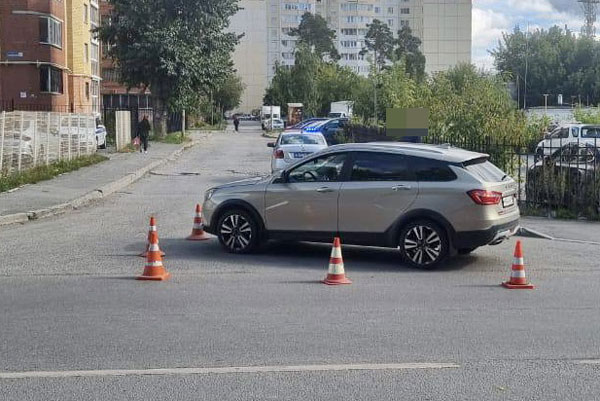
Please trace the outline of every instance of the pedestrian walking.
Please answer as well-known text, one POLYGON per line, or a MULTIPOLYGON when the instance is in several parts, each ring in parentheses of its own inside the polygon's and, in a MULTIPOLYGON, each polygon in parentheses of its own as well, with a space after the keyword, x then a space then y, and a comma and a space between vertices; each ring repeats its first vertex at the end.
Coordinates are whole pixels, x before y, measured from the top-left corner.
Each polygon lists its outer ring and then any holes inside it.
POLYGON ((140 138, 141 145, 140 148, 140 152, 147 154, 148 142, 151 128, 150 124, 146 115, 145 114, 142 120, 138 126, 138 134, 140 138))
POLYGON ((239 127, 240 121, 237 115, 235 115, 233 119, 234 127, 236 132, 238 132, 239 131, 239 127))

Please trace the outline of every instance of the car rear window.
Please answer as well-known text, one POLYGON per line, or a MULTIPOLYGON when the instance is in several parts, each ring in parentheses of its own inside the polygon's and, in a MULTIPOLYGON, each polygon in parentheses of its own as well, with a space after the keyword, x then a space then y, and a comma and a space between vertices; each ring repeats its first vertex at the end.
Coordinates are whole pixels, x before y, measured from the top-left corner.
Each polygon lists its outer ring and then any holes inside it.
POLYGON ((487 160, 487 158, 481 158, 483 159, 478 159, 464 163, 463 164, 464 168, 472 174, 486 182, 498 182, 503 180, 507 176, 503 171, 487 160))
POLYGON ((281 141, 281 145, 299 144, 312 145, 323 145, 326 143, 322 137, 315 135, 303 135, 297 134, 299 135, 283 135, 281 141))

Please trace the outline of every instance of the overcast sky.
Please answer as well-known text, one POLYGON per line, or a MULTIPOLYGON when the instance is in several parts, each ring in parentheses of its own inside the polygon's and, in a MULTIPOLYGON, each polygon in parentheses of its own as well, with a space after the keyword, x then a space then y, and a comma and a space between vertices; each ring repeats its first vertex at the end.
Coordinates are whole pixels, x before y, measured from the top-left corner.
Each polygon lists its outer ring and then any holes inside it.
POLYGON ((517 24, 525 31, 528 23, 531 31, 537 28, 546 28, 556 25, 563 27, 567 25, 571 30, 579 32, 583 23, 583 18, 578 0, 473 0, 473 63, 487 69, 493 68, 493 59, 487 51, 495 48, 504 31, 511 31, 517 24))

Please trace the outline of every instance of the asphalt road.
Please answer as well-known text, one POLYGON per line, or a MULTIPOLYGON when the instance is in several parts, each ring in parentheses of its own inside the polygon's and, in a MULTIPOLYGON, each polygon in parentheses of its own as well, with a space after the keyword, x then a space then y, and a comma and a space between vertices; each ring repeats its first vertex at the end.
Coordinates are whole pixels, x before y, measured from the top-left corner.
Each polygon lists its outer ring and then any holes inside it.
POLYGON ((402 264, 393 250, 344 246, 345 269, 353 285, 333 288, 318 283, 326 274, 330 247, 317 244, 273 243, 258 255, 242 256, 223 253, 216 240, 197 243, 182 240, 190 232, 195 202, 200 202, 204 191, 214 184, 268 172, 270 151, 255 127, 242 122, 241 133, 216 134, 181 157, 123 191, 95 205, 60 217, 0 229, 0 400, 331 400, 524 400, 593 400, 600 394, 600 246, 523 238, 528 277, 538 287, 532 291, 510 291, 498 285, 509 276, 514 240, 498 246, 482 248, 470 256, 457 258, 434 272, 415 271, 402 264), (152 283, 132 280, 143 271, 144 259, 134 256, 143 249, 149 214, 157 216, 161 247, 167 254, 164 264, 173 276, 169 282, 152 283))

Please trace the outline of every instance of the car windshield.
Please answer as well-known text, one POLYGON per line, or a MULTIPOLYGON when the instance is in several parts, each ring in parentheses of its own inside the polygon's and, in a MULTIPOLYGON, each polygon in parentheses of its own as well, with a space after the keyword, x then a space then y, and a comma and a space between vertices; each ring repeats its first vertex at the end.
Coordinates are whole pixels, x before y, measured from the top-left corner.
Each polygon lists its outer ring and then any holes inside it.
POLYGON ((582 130, 582 137, 585 138, 600 138, 600 127, 583 127, 582 130))
POLYGON ((280 145, 302 144, 309 145, 321 145, 325 144, 324 139, 316 135, 302 135, 299 134, 295 135, 286 135, 282 136, 280 145))

